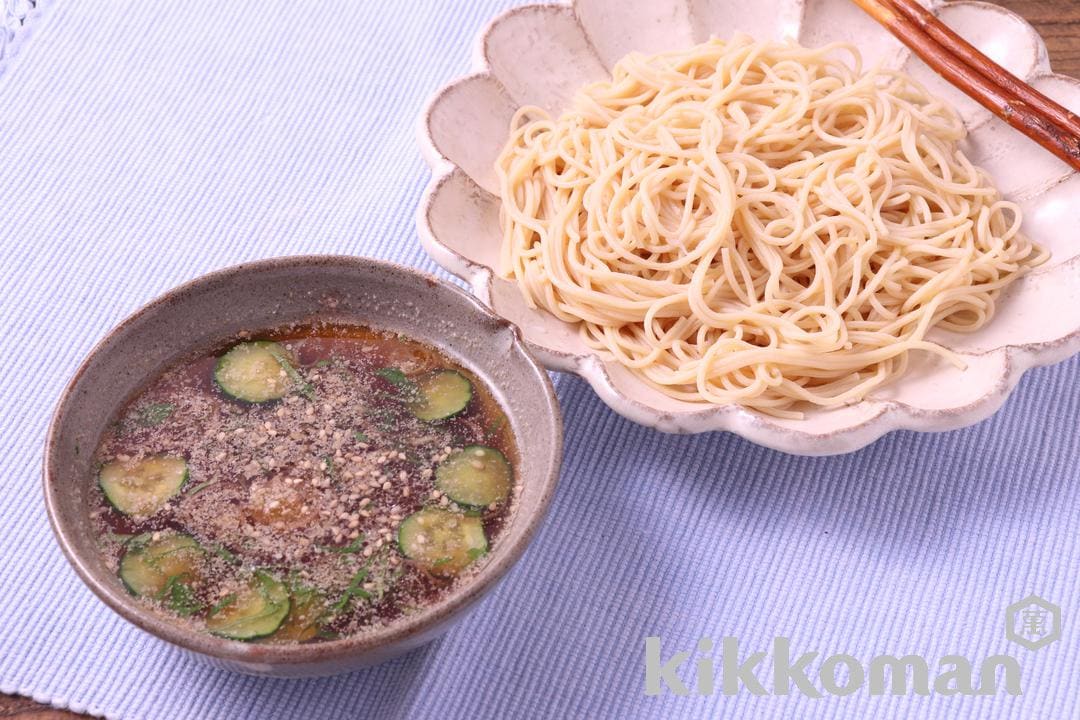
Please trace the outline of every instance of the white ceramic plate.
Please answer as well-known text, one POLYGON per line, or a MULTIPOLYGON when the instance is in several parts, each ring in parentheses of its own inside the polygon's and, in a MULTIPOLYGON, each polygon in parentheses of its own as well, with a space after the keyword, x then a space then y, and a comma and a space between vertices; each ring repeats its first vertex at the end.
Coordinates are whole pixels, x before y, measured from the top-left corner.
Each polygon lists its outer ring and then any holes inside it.
MULTIPOLYGON (((424 246, 438 263, 470 284, 475 294, 499 314, 520 326, 527 341, 547 367, 581 374, 612 409, 637 422, 672 432, 731 431, 760 444, 796 454, 828 454, 852 451, 897 428, 938 432, 971 424, 990 416, 1003 402, 1026 369, 1062 360, 1080 350, 1080 177, 1060 161, 1000 121, 936 75, 849 0, 579 0, 573 4, 525 5, 495 18, 479 36, 474 58, 475 72, 444 87, 433 97, 420 119, 420 144, 434 174, 418 211, 418 231, 424 246), (675 401, 650 388, 614 362, 605 361, 580 342, 574 327, 543 311, 527 309, 515 284, 495 274, 501 237, 494 163, 507 137, 511 114, 522 104, 535 104, 559 115, 576 89, 588 82, 604 78, 615 61, 630 51, 656 52, 688 46, 716 35, 724 39, 739 30, 761 39, 793 37, 810 47, 841 39, 858 45, 868 66, 878 60, 907 71, 958 107, 970 131, 966 151, 991 174, 1003 194, 1024 206, 1026 233, 1053 252, 1052 261, 1007 289, 994 321, 976 333, 964 335, 936 331, 931 338, 961 353, 968 365, 963 371, 926 354, 915 354, 908 374, 860 403, 837 409, 813 409, 801 420, 776 419, 732 405, 716 406, 675 401)), ((984 2, 936 2, 932 7, 944 21, 997 62, 1068 107, 1080 113, 1080 82, 1051 72, 1044 43, 1032 27, 1015 14, 984 2)))

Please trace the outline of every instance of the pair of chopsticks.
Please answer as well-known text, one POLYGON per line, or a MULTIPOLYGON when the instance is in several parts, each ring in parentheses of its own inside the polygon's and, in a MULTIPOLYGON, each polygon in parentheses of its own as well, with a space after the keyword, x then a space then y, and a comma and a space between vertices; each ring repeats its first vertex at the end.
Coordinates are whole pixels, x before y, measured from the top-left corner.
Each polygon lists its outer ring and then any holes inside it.
POLYGON ((916 0, 853 0, 865 11, 886 28, 928 65, 947 80, 1013 127, 1044 147, 1075 169, 1080 170, 1080 117, 1036 90, 997 64, 949 28, 916 0))

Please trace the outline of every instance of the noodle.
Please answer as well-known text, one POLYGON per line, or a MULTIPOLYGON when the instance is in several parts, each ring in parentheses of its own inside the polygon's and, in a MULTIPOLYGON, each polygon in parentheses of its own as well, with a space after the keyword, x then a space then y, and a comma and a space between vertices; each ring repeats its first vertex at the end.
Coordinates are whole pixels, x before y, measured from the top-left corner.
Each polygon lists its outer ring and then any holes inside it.
POLYGON ((930 328, 972 332, 991 319, 999 291, 1048 255, 1019 232, 1020 213, 957 148, 966 131, 955 111, 903 73, 877 69, 863 75, 856 48, 839 43, 816 49, 737 36, 727 43, 715 39, 687 50, 651 56, 631 54, 615 66, 612 79, 582 88, 569 111, 555 120, 536 107, 520 108, 497 166, 502 200, 502 273, 516 279, 527 302, 578 326, 585 342, 671 397, 691 402, 736 403, 774 415, 800 417, 802 407, 851 404, 905 371, 911 350, 934 352, 962 365, 950 351, 925 339, 930 328), (834 57, 838 49, 852 54, 853 66, 834 57))

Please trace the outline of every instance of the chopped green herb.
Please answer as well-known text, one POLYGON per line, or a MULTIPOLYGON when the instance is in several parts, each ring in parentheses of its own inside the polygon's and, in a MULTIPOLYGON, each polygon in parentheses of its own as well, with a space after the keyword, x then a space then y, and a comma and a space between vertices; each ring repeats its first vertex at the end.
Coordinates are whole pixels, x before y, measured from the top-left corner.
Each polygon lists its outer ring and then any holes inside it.
POLYGON ((314 367, 318 368, 322 368, 327 367, 331 365, 331 359, 321 359, 314 363, 314 367))
POLYGON ((324 469, 326 473, 331 480, 336 482, 336 468, 333 456, 326 456, 323 458, 324 464, 324 469))
POLYGON ((362 443, 366 443, 370 441, 369 436, 364 433, 360 431, 354 431, 353 436, 356 441, 362 443))
POLYGON ((366 600, 371 598, 370 594, 360 587, 366 580, 368 576, 368 570, 365 568, 357 572, 353 577, 348 587, 340 598, 334 604, 330 606, 330 610, 335 614, 346 610, 349 606, 354 597, 366 600))
POLYGON ((397 368, 389 367, 385 367, 376 371, 376 374, 399 388, 412 385, 412 383, 405 374, 404 372, 397 368))
POLYGON ((383 378, 397 389, 397 395, 388 395, 385 393, 377 393, 377 396, 383 398, 395 401, 408 400, 417 397, 420 391, 419 386, 399 369, 391 367, 386 367, 376 371, 376 375, 383 378))
MULTIPOLYGON (((141 553, 147 546, 151 540, 152 536, 152 533, 144 533, 139 535, 134 536, 127 539, 126 544, 128 552, 137 553, 141 553)), ((146 558, 149 560, 152 558, 146 558)))
POLYGON ((190 488, 187 492, 187 496, 192 496, 201 491, 217 483, 217 480, 210 480, 195 485, 190 488))
POLYGON ((364 536, 361 535, 348 545, 342 546, 320 545, 319 547, 325 551, 343 554, 348 554, 360 552, 362 550, 364 541, 364 536))
POLYGON ((237 593, 230 593, 212 606, 208 612, 208 616, 212 616, 236 602, 237 598, 237 593))
POLYGON ((269 351, 301 393, 310 400, 315 400, 316 395, 313 386, 303 378, 284 355, 275 347, 271 347, 269 351))
POLYGON ((241 565, 241 560, 235 555, 222 545, 217 544, 212 546, 213 552, 227 562, 236 565, 241 565))
POLYGON ((141 407, 136 411, 131 419, 131 422, 141 427, 150 427, 158 425, 166 419, 174 411, 175 407, 172 403, 155 403, 141 407))
POLYGON ((203 604, 198 600, 190 586, 184 581, 184 575, 176 575, 168 578, 165 587, 157 594, 157 599, 162 600, 174 612, 185 617, 194 614, 203 608, 203 604))
POLYGON ((486 554, 486 550, 481 548, 472 548, 468 550, 468 554, 470 561, 474 561, 479 558, 486 554))
POLYGON ((431 564, 434 566, 439 566, 443 565, 452 561, 452 557, 443 557, 436 560, 431 564))
POLYGON ((116 422, 115 427, 119 433, 127 433, 140 428, 148 428, 158 425, 171 415, 176 407, 171 403, 152 403, 138 408, 132 411, 124 418, 116 422))
POLYGON ((350 603, 352 599, 352 594, 347 591, 335 603, 331 605, 329 609, 331 614, 336 614, 344 611, 350 603))

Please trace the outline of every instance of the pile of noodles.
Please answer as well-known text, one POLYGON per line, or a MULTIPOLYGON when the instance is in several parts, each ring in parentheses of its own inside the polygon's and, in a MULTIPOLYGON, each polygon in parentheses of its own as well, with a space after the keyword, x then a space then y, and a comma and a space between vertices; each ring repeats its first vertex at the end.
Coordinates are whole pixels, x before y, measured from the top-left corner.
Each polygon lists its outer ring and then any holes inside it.
POLYGON ((555 120, 535 106, 520 109, 497 165, 502 203, 502 271, 515 278, 528 302, 576 324, 586 342, 671 397, 694 402, 737 403, 775 415, 799 417, 801 406, 851 404, 905 371, 911 350, 930 351, 957 361, 947 350, 924 339, 932 327, 971 332, 991 319, 999 291, 1047 256, 1019 232, 1020 213, 957 148, 966 132, 956 112, 903 73, 877 70, 863 74, 855 47, 837 44, 815 49, 739 36, 728 42, 713 40, 683 51, 649 56, 633 53, 615 66, 612 79, 582 88, 569 111, 555 120))

